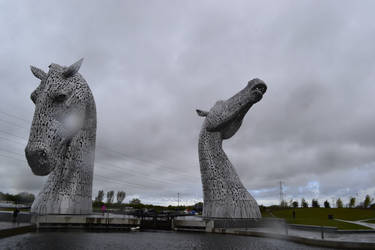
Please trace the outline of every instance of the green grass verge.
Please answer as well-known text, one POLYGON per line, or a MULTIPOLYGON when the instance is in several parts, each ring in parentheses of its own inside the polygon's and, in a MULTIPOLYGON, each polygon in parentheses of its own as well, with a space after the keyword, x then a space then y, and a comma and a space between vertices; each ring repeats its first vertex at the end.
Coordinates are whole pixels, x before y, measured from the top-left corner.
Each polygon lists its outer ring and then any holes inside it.
MULTIPOLYGON (((14 208, 0 208, 0 211, 14 211, 14 208)), ((20 211, 24 212, 28 212, 31 210, 27 208, 19 208, 20 211)))
POLYGON ((271 211, 269 209, 261 211, 262 217, 275 217, 273 216, 272 216, 271 211))
POLYGON ((288 209, 280 209, 269 211, 263 212, 264 217, 269 217, 273 215, 279 218, 284 218, 288 223, 293 224, 315 225, 318 226, 329 226, 336 227, 340 229, 370 229, 367 227, 350 223, 342 222, 334 220, 329 220, 328 217, 329 214, 333 215, 335 219, 352 220, 361 220, 369 218, 375 218, 375 210, 371 209, 341 208, 299 208, 295 209, 296 215, 295 219, 292 218, 293 211, 292 207, 288 209))

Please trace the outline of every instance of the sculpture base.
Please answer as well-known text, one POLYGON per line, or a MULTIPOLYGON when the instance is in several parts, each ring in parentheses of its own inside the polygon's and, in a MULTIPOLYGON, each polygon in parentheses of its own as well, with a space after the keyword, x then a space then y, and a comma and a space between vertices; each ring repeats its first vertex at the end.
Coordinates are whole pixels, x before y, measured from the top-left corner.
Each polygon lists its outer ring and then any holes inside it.
POLYGON ((46 228, 50 229, 54 228, 58 229, 59 228, 73 229, 71 228, 98 229, 102 228, 109 229, 116 229, 125 228, 123 229, 139 226, 141 225, 141 220, 136 218, 128 217, 121 215, 109 214, 101 215, 103 214, 80 215, 56 215, 51 214, 47 215, 33 215, 31 219, 32 223, 36 224, 37 228, 46 228))
POLYGON ((92 213, 92 203, 91 198, 87 198, 73 201, 68 197, 60 196, 56 195, 57 198, 53 199, 48 197, 46 198, 43 196, 38 196, 33 203, 30 211, 34 214, 40 215, 53 214, 57 215, 61 214, 62 215, 67 214, 86 215, 92 213))
POLYGON ((255 200, 251 199, 247 200, 236 200, 228 201, 224 200, 208 201, 204 201, 203 213, 203 217, 206 218, 230 219, 259 219, 262 217, 258 206, 255 200))
POLYGON ((285 219, 273 218, 249 219, 232 219, 220 218, 222 219, 214 218, 201 218, 197 216, 194 219, 186 218, 183 219, 179 218, 174 219, 173 226, 173 230, 192 231, 197 231, 204 232, 202 231, 211 232, 216 232, 215 230, 229 229, 262 228, 266 227, 273 228, 278 227, 285 228, 285 219))
POLYGON ((260 227, 264 222, 264 220, 260 219, 240 219, 222 218, 204 218, 205 221, 210 222, 211 222, 211 227, 214 228, 251 228, 260 227))

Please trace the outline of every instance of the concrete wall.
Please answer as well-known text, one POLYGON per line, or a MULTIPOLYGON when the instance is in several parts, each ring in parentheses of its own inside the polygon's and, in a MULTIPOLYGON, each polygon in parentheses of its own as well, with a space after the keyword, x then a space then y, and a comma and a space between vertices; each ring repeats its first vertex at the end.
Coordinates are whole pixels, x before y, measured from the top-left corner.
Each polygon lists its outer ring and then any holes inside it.
POLYGON ((71 225, 77 225, 85 227, 93 226, 98 225, 109 225, 113 226, 115 225, 127 227, 138 226, 140 225, 140 220, 135 218, 126 218, 114 217, 110 218, 101 216, 93 216, 87 215, 89 216, 77 215, 45 215, 41 216, 34 216, 31 221, 37 225, 37 227, 52 227, 50 226, 57 227, 55 226, 62 227, 68 227, 71 225))
MULTIPOLYGON (((18 214, 17 218, 17 222, 25 223, 29 223, 31 219, 31 215, 30 213, 26 213, 22 212, 18 214)), ((0 221, 4 221, 11 222, 13 219, 13 212, 0 212, 0 221)))

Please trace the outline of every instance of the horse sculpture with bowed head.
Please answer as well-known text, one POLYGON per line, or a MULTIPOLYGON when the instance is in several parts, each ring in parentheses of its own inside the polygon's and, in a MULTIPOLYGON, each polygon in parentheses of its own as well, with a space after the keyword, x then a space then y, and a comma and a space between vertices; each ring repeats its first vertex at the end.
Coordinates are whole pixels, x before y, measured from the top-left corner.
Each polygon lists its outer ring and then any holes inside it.
POLYGON ((68 67, 64 67, 56 64, 50 64, 48 73, 31 65, 31 70, 35 77, 42 81, 30 97, 35 104, 35 111, 30 132, 29 140, 25 150, 27 160, 32 172, 36 175, 44 176, 49 174, 48 180, 32 205, 31 212, 38 214, 88 214, 92 212, 92 188, 96 133, 96 109, 94 99, 88 85, 84 79, 78 72, 83 59, 68 67))
POLYGON ((198 115, 205 117, 200 134, 198 148, 204 201, 203 213, 203 217, 214 218, 260 218, 261 216, 259 208, 256 201, 244 187, 231 163, 222 148, 222 141, 230 138, 237 132, 241 125, 244 117, 252 105, 260 101, 267 89, 266 84, 259 79, 254 79, 249 81, 247 86, 237 94, 225 101, 219 101, 211 108, 209 112, 205 111, 197 110, 198 115))

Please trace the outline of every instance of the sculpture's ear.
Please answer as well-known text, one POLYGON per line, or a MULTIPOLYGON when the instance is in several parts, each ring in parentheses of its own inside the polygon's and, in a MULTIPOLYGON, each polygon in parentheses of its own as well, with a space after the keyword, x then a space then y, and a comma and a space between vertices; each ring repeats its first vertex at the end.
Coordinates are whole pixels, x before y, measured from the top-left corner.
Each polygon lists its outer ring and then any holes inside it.
POLYGON ((44 71, 38 68, 31 65, 30 66, 31 71, 35 77, 41 80, 42 80, 46 79, 47 75, 44 71))
POLYGON ((63 75, 63 76, 67 78, 72 76, 76 74, 79 70, 81 66, 83 59, 82 57, 81 59, 64 70, 63 75))
POLYGON ((200 110, 198 109, 196 109, 197 114, 202 117, 206 117, 207 116, 209 112, 200 110))

